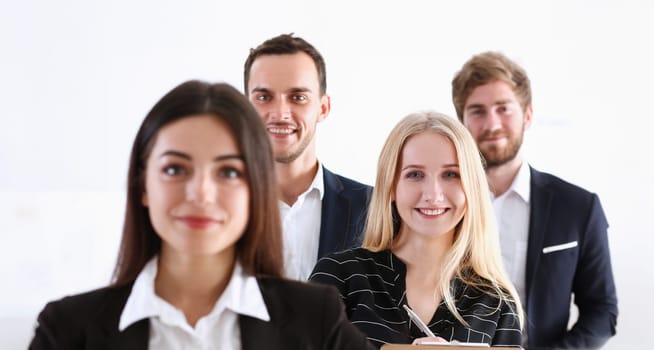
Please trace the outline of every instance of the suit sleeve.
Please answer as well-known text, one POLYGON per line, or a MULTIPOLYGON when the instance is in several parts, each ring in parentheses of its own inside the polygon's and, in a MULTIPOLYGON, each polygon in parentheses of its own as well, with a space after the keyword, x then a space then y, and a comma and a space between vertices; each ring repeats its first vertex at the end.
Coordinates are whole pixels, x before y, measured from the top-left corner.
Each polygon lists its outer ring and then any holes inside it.
POLYGON ((582 348, 589 349, 601 347, 615 333, 618 311, 616 293, 611 264, 607 233, 608 224, 597 195, 592 194, 591 207, 581 248, 581 254, 573 284, 574 301, 579 311, 579 318, 572 328, 555 347, 570 348, 582 348))
POLYGON ((327 350, 338 349, 348 350, 351 349, 363 349, 370 350, 375 348, 367 339, 365 335, 347 319, 344 310, 344 306, 339 295, 334 288, 327 288, 328 293, 325 293, 324 302, 322 306, 323 312, 323 327, 326 341, 324 342, 323 349, 327 350))

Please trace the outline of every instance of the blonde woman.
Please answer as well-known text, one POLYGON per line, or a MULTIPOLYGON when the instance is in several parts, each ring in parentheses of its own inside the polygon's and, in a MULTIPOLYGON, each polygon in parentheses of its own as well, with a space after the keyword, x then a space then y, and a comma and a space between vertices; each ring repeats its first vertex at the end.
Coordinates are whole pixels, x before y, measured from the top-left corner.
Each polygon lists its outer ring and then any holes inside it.
POLYGON ((339 289, 346 306, 347 316, 379 347, 386 343, 419 343, 426 335, 409 317, 403 306, 409 306, 440 341, 485 343, 494 346, 521 346, 522 311, 517 293, 503 271, 495 222, 482 160, 474 141, 463 125, 448 116, 432 112, 411 114, 401 120, 391 132, 380 154, 376 181, 366 223, 363 246, 327 256, 319 261, 310 277, 312 281, 334 285, 339 289))

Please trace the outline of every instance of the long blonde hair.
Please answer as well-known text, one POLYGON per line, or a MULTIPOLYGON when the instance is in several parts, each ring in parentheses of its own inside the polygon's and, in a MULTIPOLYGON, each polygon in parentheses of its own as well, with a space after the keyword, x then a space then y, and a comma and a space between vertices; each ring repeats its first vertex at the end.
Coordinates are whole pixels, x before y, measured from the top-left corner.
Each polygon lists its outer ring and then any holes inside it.
POLYGON ((442 267, 439 288, 448 308, 462 324, 467 325, 456 308, 450 285, 452 279, 457 278, 466 284, 499 298, 498 309, 502 300, 514 302, 522 326, 523 313, 518 294, 504 271, 501 260, 498 231, 490 198, 489 186, 485 174, 483 161, 475 142, 465 127, 455 119, 443 114, 432 112, 422 112, 406 116, 393 128, 386 141, 379 156, 376 181, 369 208, 364 234, 363 247, 372 251, 379 251, 392 248, 399 226, 400 218, 393 208, 392 198, 399 170, 402 149, 409 138, 417 134, 428 131, 434 131, 448 138, 454 146, 458 159, 461 182, 467 203, 464 215, 460 223, 455 228, 454 241, 442 267))

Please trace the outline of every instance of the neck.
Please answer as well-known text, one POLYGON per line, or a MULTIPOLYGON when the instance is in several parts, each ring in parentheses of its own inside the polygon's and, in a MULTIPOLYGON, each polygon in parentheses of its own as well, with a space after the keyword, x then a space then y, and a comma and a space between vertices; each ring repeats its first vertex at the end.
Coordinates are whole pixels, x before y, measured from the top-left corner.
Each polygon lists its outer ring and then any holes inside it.
POLYGON ((445 261, 446 256, 453 244, 453 232, 434 237, 426 238, 417 234, 400 231, 399 235, 396 241, 393 245, 392 251, 396 255, 406 264, 407 270, 407 274, 415 272, 420 273, 425 279, 435 286, 439 283, 441 269, 445 261))
POLYGON ((453 232, 436 237, 428 238, 414 234, 405 235, 404 240, 401 231, 397 242, 394 246, 393 251, 406 264, 406 275, 405 280, 407 301, 423 322, 429 323, 433 316, 441 300, 440 287, 442 275, 442 269, 447 255, 453 243, 453 232))
POLYGON ((155 293, 183 312, 189 324, 193 327, 199 319, 209 313, 224 291, 231 277, 235 262, 235 252, 233 248, 216 255, 208 256, 193 256, 177 254, 163 247, 159 258, 157 275, 155 279, 155 293))
POLYGON ((313 181, 318 169, 318 163, 315 155, 311 157, 300 157, 290 163, 282 163, 276 162, 275 169, 278 183, 280 190, 280 199, 289 205, 293 205, 299 196, 307 190, 313 181))
POLYGON ((490 187, 491 190, 496 197, 505 193, 510 187, 518 173, 523 161, 519 155, 505 164, 487 169, 486 172, 490 187))

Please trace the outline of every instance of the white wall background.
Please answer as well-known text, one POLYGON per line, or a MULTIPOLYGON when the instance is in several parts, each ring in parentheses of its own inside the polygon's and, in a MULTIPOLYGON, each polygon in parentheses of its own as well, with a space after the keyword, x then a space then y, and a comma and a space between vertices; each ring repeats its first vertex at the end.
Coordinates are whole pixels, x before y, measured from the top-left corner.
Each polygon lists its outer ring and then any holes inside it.
POLYGON ((122 221, 127 155, 139 123, 156 100, 178 83, 191 78, 228 82, 242 89, 242 64, 250 48, 277 34, 293 32, 313 43, 326 57, 333 111, 319 128, 318 147, 319 158, 333 170, 370 184, 374 182, 376 160, 382 143, 393 125, 404 115, 418 110, 433 109, 455 116, 450 97, 450 78, 471 55, 486 50, 501 50, 525 67, 533 83, 535 122, 526 137, 525 153, 534 166, 557 174, 600 195, 611 225, 609 233, 620 307, 617 336, 605 347, 610 349, 641 348, 647 341, 654 289, 650 262, 654 231, 649 218, 654 211, 651 169, 652 129, 651 85, 654 78, 652 42, 654 7, 649 1, 387 1, 125 1, 97 2, 78 0, 2 0, 0 7, 0 287, 0 349, 25 348, 32 335, 32 327, 37 314, 47 301, 105 285, 109 280, 117 250, 122 221))

